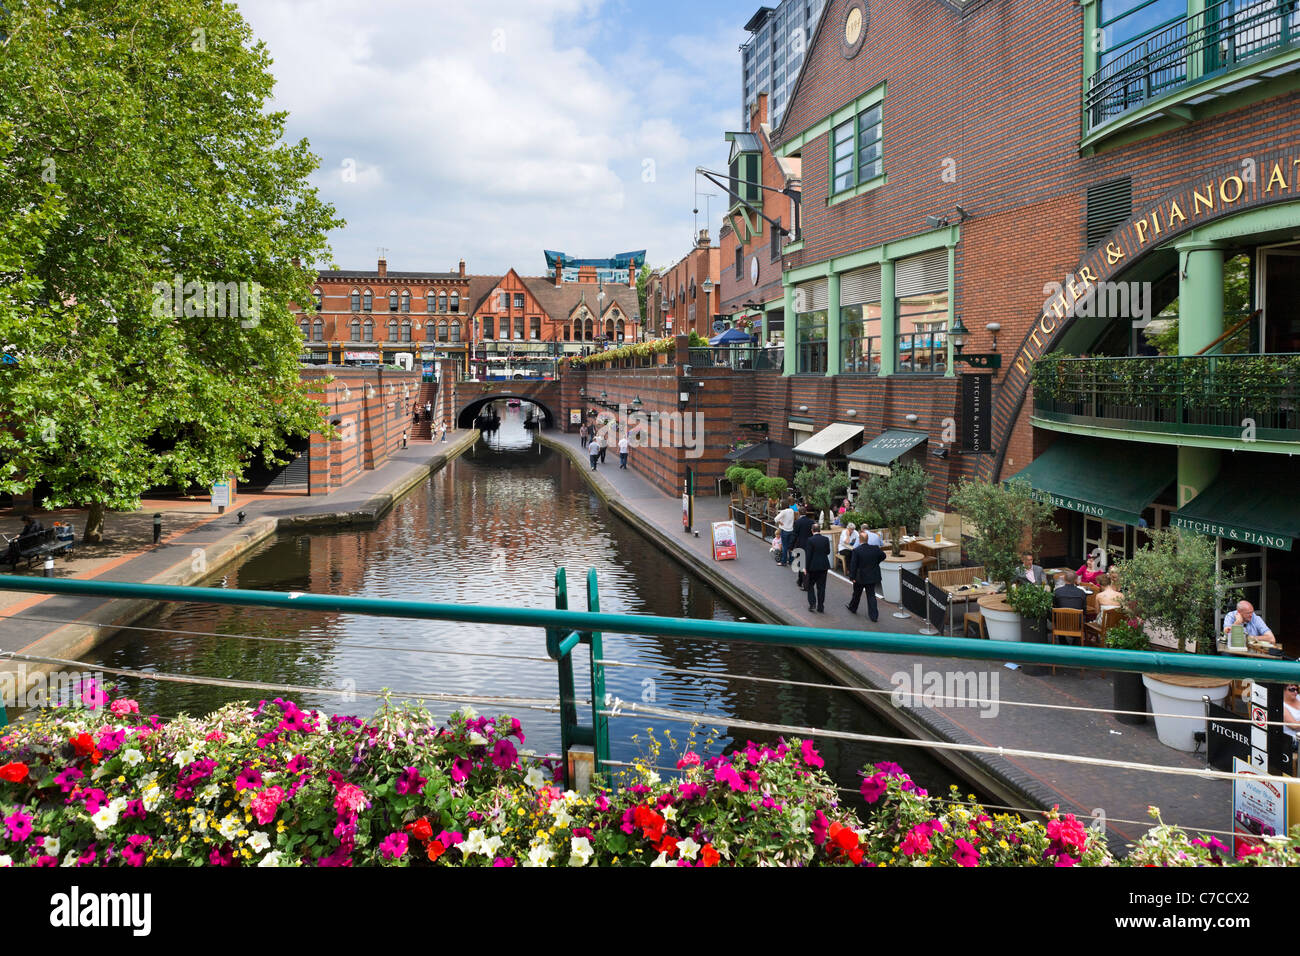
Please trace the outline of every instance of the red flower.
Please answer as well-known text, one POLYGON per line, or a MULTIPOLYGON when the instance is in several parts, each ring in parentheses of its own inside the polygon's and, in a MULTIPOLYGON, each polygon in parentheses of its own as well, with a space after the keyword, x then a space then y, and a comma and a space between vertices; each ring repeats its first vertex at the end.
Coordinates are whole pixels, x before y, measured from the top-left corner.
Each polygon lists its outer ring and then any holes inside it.
POLYGON ((716 866, 720 859, 720 855, 716 849, 710 844, 706 844, 700 851, 701 859, 703 866, 708 867, 716 866))
POLYGON ((94 743, 90 734, 84 732, 80 734, 69 738, 69 742, 72 746, 77 756, 87 756, 91 754, 94 749, 94 743))
POLYGON ((428 841, 432 836, 432 828, 430 823, 427 818, 422 817, 406 826, 405 829, 418 840, 422 841, 428 841))
POLYGON ((664 837, 655 848, 659 851, 665 853, 667 858, 671 858, 677 853, 678 838, 669 835, 664 837))
POLYGON ((0 767, 0 779, 13 783, 21 783, 27 776, 28 772, 28 768, 24 763, 18 762, 11 762, 0 767))
POLYGON ((427 853, 428 858, 431 862, 435 862, 445 851, 446 849, 441 842, 435 840, 428 844, 427 853))

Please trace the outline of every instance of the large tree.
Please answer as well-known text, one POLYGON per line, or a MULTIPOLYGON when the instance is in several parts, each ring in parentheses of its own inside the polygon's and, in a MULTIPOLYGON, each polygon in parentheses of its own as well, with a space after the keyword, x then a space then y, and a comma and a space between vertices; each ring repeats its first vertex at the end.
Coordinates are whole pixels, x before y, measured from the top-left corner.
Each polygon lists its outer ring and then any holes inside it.
POLYGON ((306 181, 319 164, 304 141, 290 145, 283 138, 285 114, 265 108, 273 86, 268 53, 232 5, 199 0, 5 0, 0 10, 0 127, 0 222, 27 223, 9 245, 9 300, 0 302, 0 342, 18 361, 0 368, 0 490, 23 493, 39 487, 45 507, 88 506, 86 540, 100 539, 105 509, 133 509, 152 486, 205 486, 239 472, 252 451, 269 456, 320 425, 319 406, 298 378, 301 339, 290 304, 310 301, 310 284, 327 255, 326 232, 343 224, 306 181))

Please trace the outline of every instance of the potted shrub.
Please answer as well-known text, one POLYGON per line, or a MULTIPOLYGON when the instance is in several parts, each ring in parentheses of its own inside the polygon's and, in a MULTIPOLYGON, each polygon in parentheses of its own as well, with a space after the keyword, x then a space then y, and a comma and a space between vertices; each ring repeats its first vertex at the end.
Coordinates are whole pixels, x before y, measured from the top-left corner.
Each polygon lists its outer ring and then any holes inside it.
MULTIPOLYGON (((973 562, 984 567, 988 579, 1001 585, 1004 592, 1009 591, 1017 576, 1021 552, 1026 544, 1032 547, 1040 533, 1057 528, 1052 520, 1052 506, 1036 499, 1027 482, 994 483, 964 479, 950 489, 949 506, 961 514, 964 524, 973 528, 973 536, 967 550, 973 562)), ((990 640, 1021 641, 1021 616, 1001 595, 990 595, 978 600, 990 640)))
POLYGON ((1031 643, 1048 643, 1048 625, 1053 606, 1053 595, 1051 590, 1043 586, 1022 581, 1012 586, 1006 596, 1007 604, 1019 615, 1021 622, 1020 641, 1031 643))
MULTIPOLYGON (((1146 711, 1146 689, 1141 672, 1117 671, 1113 675, 1113 709, 1117 711, 1146 711)), ((1106 635, 1105 644, 1107 648, 1118 650, 1145 651, 1150 647, 1141 619, 1131 618, 1110 628, 1106 635)), ((1147 720, 1145 713, 1132 714, 1115 714, 1116 719, 1122 723, 1135 725, 1144 724, 1147 720)))
POLYGON ((905 569, 915 573, 921 569, 924 557, 920 552, 903 550, 901 540, 909 526, 916 525, 927 512, 926 493, 930 477, 919 465, 909 463, 894 468, 889 476, 875 476, 861 488, 858 498, 880 516, 882 524, 888 531, 890 540, 889 555, 881 566, 882 591, 886 600, 896 604, 901 602, 901 571, 905 569))
POLYGON ((843 497, 848 487, 848 476, 841 472, 833 471, 823 463, 814 468, 805 466, 796 473, 793 483, 803 499, 803 505, 818 521, 822 512, 831 511, 834 502, 843 497))
POLYGON ((748 499, 761 496, 760 486, 766 479, 766 475, 759 469, 750 467, 745 469, 743 477, 746 498, 747 510, 757 510, 757 502, 749 501, 748 499))
POLYGON ((725 470, 724 475, 729 484, 733 501, 740 490, 743 475, 746 470, 745 467, 738 464, 730 466, 725 470))
MULTIPOLYGON (((1177 638, 1179 652, 1215 653, 1218 628, 1214 610, 1228 604, 1237 579, 1216 572, 1215 548, 1208 537, 1166 529, 1151 532, 1150 544, 1119 565, 1128 608, 1142 620, 1149 635, 1151 627, 1163 628, 1177 638)), ((1204 729, 1203 695, 1220 704, 1230 691, 1230 680, 1189 676, 1144 674, 1143 681, 1150 694, 1159 740, 1168 746, 1189 752, 1195 750, 1194 732, 1204 729)))

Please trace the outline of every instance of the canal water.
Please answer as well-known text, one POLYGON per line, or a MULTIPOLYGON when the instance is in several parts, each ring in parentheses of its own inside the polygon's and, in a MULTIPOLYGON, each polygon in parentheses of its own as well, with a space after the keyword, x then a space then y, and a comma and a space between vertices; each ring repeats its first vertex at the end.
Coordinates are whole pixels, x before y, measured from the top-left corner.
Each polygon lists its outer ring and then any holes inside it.
MULTIPOLYGON (((585 610, 585 572, 596 568, 602 611, 730 621, 745 620, 743 611, 720 596, 648 538, 609 511, 567 458, 532 441, 518 409, 503 409, 501 427, 405 497, 374 527, 281 536, 268 541, 206 583, 210 586, 553 609, 555 569, 567 567, 571 609, 585 610)), ((539 630, 192 604, 169 604, 86 657, 88 664, 329 688, 545 698, 557 694, 556 665, 545 658, 544 634, 539 630)), ((793 682, 834 683, 793 651, 747 644, 681 641, 611 632, 604 635, 605 658, 640 666, 606 668, 607 691, 620 699, 710 715, 699 737, 716 727, 721 733, 708 752, 777 735, 727 728, 729 718, 897 736, 894 730, 846 693, 728 676, 747 675, 793 682)), ((896 760, 932 792, 962 781, 918 747, 889 747, 821 738, 816 743, 839 784, 856 789, 859 768, 869 761, 896 760)), ((200 714, 251 695, 249 691, 128 679, 122 682, 147 712, 200 714)), ((611 757, 629 762, 642 754, 648 727, 684 738, 689 725, 642 716, 611 719, 611 757)), ((517 710, 532 749, 550 754, 559 748, 558 717, 545 711, 517 710)), ((317 695, 293 695, 301 705, 364 716, 376 709, 375 699, 317 695)), ((574 676, 581 697, 589 687, 586 664, 574 676)), ((429 709, 443 717, 453 706, 429 703, 429 709)), ((510 708, 478 704, 479 712, 496 713, 510 708)))

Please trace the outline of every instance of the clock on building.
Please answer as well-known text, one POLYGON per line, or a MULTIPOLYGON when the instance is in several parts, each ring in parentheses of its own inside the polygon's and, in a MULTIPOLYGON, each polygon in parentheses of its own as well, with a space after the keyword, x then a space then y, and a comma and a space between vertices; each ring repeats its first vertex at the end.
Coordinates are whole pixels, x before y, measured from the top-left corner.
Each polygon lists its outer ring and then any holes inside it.
POLYGON ((755 256, 751 258, 750 267, 750 277, 753 285, 758 286, 760 275, 760 267, 758 257, 755 256))
POLYGON ((850 59, 857 55, 861 47, 867 32, 869 15, 866 0, 851 0, 845 12, 843 24, 842 54, 845 59, 850 59))

